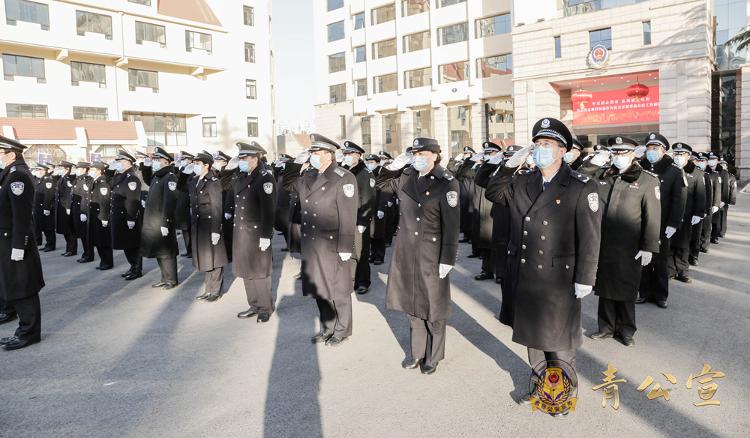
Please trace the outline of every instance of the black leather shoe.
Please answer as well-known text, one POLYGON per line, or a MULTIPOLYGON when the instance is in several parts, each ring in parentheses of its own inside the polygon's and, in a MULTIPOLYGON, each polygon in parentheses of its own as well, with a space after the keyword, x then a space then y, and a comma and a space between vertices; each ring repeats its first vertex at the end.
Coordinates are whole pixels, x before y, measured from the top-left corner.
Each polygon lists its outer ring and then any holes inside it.
POLYGON ((104 271, 113 269, 113 265, 100 265, 99 267, 98 265, 96 269, 99 270, 104 271))
POLYGON ((598 333, 591 334, 589 337, 594 340, 599 340, 603 339, 612 338, 613 337, 613 333, 609 332, 596 332, 598 333))
POLYGON ((201 300, 205 300, 209 295, 208 293, 204 293, 204 294, 198 296, 194 299, 199 301, 201 300))
POLYGON ((665 301, 658 301, 655 303, 659 308, 666 309, 667 307, 667 302, 665 301))
POLYGON ((24 348, 30 345, 40 342, 40 337, 32 337, 34 338, 22 339, 17 338, 13 341, 3 344, 2 348, 7 351, 10 351, 19 349, 24 348))
POLYGON ((134 272, 125 277, 125 280, 131 281, 136 279, 142 277, 142 273, 140 272, 134 272))
POLYGON ((459 243, 466 243, 470 242, 470 239, 468 239, 464 238, 464 239, 459 240, 459 243))
POLYGON ((700 248, 699 251, 703 253, 709 253, 709 249, 700 248))
POLYGON ((9 336, 11 337, 6 337, 0 338, 0 346, 5 345, 11 342, 18 340, 19 339, 15 336, 9 336))
POLYGON ((205 299, 205 301, 210 302, 214 302, 220 299, 221 295, 217 294, 208 294, 208 295, 205 299))
POLYGON ((482 273, 474 277, 475 280, 480 281, 489 280, 494 278, 494 275, 490 273, 484 272, 482 272, 482 273))
POLYGON ((152 288, 159 288, 163 287, 168 283, 161 281, 151 285, 152 288))
POLYGON ((495 279, 495 283, 498 284, 502 284, 503 279, 499 277, 496 277, 495 279))
POLYGON ((647 302, 646 298, 640 297, 636 299, 635 303, 638 304, 642 304, 647 302))
POLYGON ((281 249, 281 252, 289 252, 289 248, 287 247, 285 247, 281 249))
POLYGON ((421 373, 426 375, 430 375, 435 373, 438 365, 438 363, 436 363, 432 365, 426 365, 423 363, 421 363, 420 366, 421 373))
POLYGON ((413 359, 411 360, 402 362, 402 368, 407 369, 415 369, 421 365, 423 361, 423 359, 419 359, 415 360, 413 359))
POLYGON ((259 323, 264 323, 268 322, 270 318, 270 314, 268 313, 263 312, 258 314, 256 322, 259 323))
POLYGON ((55 248, 46 247, 41 250, 44 252, 50 252, 55 251, 55 248))
POLYGON ((328 331, 322 330, 320 332, 311 338, 311 343, 315 344, 323 342, 327 342, 333 335, 333 333, 328 331))
POLYGON ((77 260, 78 263, 89 263, 94 261, 94 259, 92 258, 83 258, 83 257, 77 260))
POLYGON ((384 261, 382 260, 375 260, 373 263, 373 265, 377 265, 376 266, 384 264, 384 261))
POLYGON ((122 279, 123 278, 127 277, 132 274, 132 270, 128 270, 128 271, 122 274, 121 275, 122 279))
POLYGON ((325 343, 326 346, 335 347, 341 345, 342 343, 348 339, 348 337, 345 337, 331 336, 325 343))
POLYGON ((689 264, 692 266, 697 266, 698 264, 698 258, 696 257, 690 256, 689 259, 689 264))
POLYGON ((165 290, 169 290, 173 289, 178 285, 175 283, 168 282, 164 284, 163 289, 165 290))
POLYGON ((250 307, 248 310, 241 312, 237 314, 237 318, 241 319, 245 319, 249 318, 258 314, 258 310, 254 307, 250 307))
POLYGON ((520 398, 517 402, 517 404, 522 405, 530 405, 531 403, 531 395, 529 394, 525 394, 524 396, 520 398))
POLYGON ((713 244, 719 244, 719 240, 716 238, 711 238, 710 242, 713 244))
POLYGON ((63 257, 71 257, 77 255, 77 253, 69 252, 63 254, 63 257))
POLYGON ((683 274, 677 274, 679 275, 675 275, 674 279, 682 282, 687 284, 692 283, 692 279, 690 279, 687 275, 683 274))
POLYGON ((615 336, 615 339, 621 343, 625 346, 629 347, 634 345, 634 341, 633 337, 629 337, 615 336))
POLYGON ((8 313, 0 313, 0 324, 2 324, 10 322, 16 319, 18 315, 14 312, 10 312, 8 313))
POLYGON ((369 288, 362 286, 361 286, 356 289, 356 293, 359 295, 363 295, 368 293, 369 292, 369 288))

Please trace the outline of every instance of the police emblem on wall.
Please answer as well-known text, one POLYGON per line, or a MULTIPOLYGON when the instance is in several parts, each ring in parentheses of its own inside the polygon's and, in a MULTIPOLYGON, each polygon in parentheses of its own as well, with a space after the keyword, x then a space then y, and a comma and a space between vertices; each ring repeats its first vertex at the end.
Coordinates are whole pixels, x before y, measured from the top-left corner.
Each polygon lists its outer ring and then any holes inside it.
POLYGON ((343 189, 345 196, 350 198, 353 197, 354 193, 354 185, 352 184, 345 184, 343 187, 343 189))
POLYGON ((168 182, 168 187, 170 191, 175 191, 177 187, 177 183, 173 181, 169 181, 171 182, 168 182))
POLYGON ((599 202, 598 193, 590 193, 587 197, 588 203, 590 208, 592 212, 597 212, 599 208, 599 202))
POLYGON ((458 204, 458 196, 457 192, 453 191, 449 191, 446 195, 447 201, 450 207, 455 208, 458 204))
POLYGON ((14 195, 19 196, 23 194, 24 190, 25 187, 23 182, 15 182, 10 184, 11 191, 14 195))
POLYGON ((609 62, 610 57, 609 54, 609 49, 605 46, 601 44, 598 44, 592 48, 587 58, 587 63, 590 68, 596 69, 600 69, 606 67, 609 62))
POLYGON ((135 182, 130 182, 128 183, 128 187, 131 191, 135 191, 137 187, 137 183, 135 182))
POLYGON ((263 184, 263 189, 265 193, 270 195, 273 191, 273 184, 269 182, 263 184))

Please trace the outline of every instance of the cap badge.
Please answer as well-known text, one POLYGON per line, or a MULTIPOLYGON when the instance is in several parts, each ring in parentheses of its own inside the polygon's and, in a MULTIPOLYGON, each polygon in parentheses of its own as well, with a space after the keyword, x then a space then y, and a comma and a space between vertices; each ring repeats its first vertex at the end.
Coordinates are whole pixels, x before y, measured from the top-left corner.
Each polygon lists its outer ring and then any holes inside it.
POLYGON ((419 144, 419 140, 415 139, 413 143, 413 146, 418 146, 419 144))
POLYGON ((649 138, 652 140, 654 140, 656 138, 655 134, 652 133, 649 138))
POLYGON ((549 119, 544 119, 541 124, 541 127, 544 128, 549 128, 551 123, 549 119))

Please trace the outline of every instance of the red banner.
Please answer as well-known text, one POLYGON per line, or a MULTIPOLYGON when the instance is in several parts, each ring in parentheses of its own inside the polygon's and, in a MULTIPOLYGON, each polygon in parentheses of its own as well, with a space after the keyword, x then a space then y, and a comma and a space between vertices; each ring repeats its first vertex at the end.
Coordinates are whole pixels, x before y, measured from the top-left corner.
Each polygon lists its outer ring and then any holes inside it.
POLYGON ((648 95, 641 97, 629 97, 626 89, 614 90, 599 92, 591 92, 591 99, 586 98, 580 99, 573 98, 573 126, 614 125, 640 123, 659 123, 659 86, 648 86, 648 95))

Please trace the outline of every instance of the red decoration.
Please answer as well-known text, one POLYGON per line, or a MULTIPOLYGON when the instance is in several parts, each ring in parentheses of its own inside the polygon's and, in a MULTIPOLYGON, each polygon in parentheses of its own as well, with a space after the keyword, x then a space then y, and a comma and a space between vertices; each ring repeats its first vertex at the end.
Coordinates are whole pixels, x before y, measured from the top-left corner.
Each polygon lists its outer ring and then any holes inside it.
POLYGON ((648 86, 639 83, 631 85, 627 89, 627 95, 632 98, 639 100, 643 99, 649 94, 650 90, 648 86))

